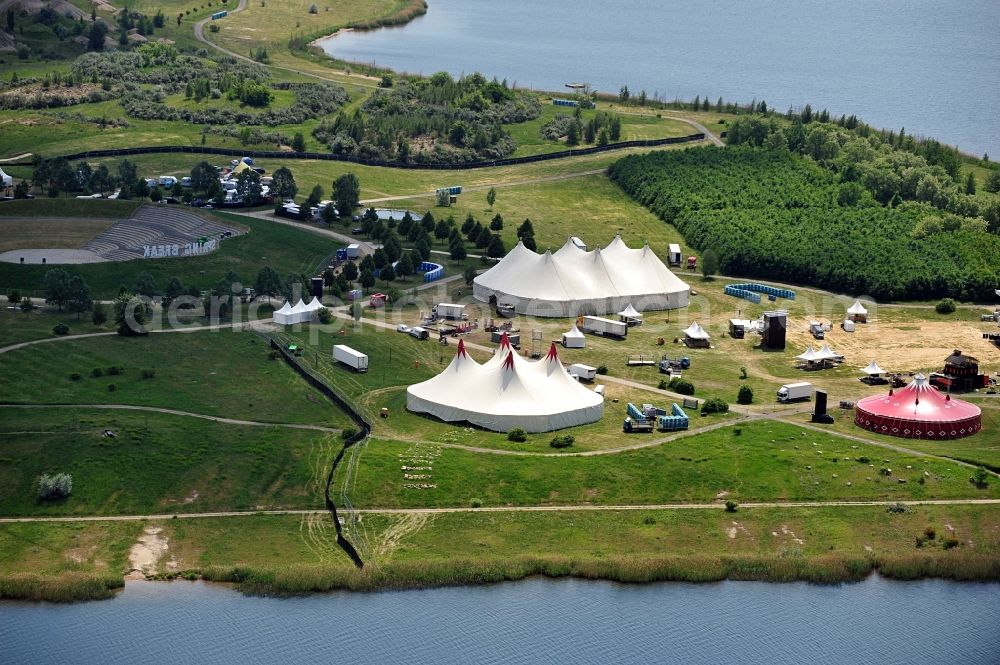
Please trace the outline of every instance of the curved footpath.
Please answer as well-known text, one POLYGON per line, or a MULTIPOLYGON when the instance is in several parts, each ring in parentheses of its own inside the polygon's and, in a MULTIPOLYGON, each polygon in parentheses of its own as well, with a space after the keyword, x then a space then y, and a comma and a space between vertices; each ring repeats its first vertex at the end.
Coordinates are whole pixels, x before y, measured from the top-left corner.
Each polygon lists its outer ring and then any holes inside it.
MULTIPOLYGON (((352 514, 413 515, 426 514, 546 512, 579 512, 658 510, 725 510, 725 505, 721 501, 714 503, 630 504, 624 505, 568 505, 469 507, 423 508, 381 508, 340 510, 352 514)), ((323 510, 300 510, 222 511, 216 512, 102 516, 98 515, 70 516, 15 517, 0 518, 0 523, 59 522, 112 522, 160 520, 295 515, 323 515, 327 512, 323 510)), ((803 508, 850 507, 871 507, 900 505, 911 506, 936 505, 1000 505, 1000 499, 929 499, 924 500, 876 501, 830 501, 744 502, 739 504, 740 508, 798 509, 803 508)))

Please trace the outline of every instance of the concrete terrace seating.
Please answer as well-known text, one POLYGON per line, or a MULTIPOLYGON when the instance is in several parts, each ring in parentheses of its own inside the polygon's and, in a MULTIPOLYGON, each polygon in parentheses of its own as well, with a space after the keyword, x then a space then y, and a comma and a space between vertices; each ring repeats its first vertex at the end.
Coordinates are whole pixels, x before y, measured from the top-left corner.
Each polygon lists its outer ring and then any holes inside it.
POLYGON ((181 245, 198 241, 201 237, 217 238, 227 232, 233 236, 241 234, 239 230, 219 222, 214 222, 184 209, 171 206, 153 206, 147 205, 139 208, 131 218, 116 221, 113 225, 86 244, 83 249, 91 251, 107 260, 122 261, 144 258, 144 245, 181 245))

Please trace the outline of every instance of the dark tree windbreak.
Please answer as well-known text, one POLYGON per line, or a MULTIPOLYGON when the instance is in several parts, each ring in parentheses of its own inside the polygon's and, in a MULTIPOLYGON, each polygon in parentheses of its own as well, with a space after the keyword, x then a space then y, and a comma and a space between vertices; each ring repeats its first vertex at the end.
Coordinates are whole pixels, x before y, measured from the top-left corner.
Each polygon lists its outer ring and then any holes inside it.
POLYGON ((895 207, 881 205, 866 193, 855 206, 843 206, 840 200, 842 183, 838 175, 809 159, 786 151, 731 147, 727 148, 700 148, 626 157, 609 168, 609 177, 663 220, 676 226, 691 246, 704 250, 710 248, 718 255, 721 273, 807 284, 851 294, 866 294, 881 300, 922 299, 948 296, 969 300, 990 299, 1000 280, 1000 236, 983 231, 982 220, 915 238, 924 217, 943 214, 926 203, 904 202, 895 207))

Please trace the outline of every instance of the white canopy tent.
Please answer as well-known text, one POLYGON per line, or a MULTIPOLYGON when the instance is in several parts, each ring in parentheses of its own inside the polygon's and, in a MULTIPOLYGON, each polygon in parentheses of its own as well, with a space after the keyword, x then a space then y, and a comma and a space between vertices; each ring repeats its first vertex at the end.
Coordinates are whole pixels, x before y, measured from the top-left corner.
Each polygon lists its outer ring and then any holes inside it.
POLYGON ((844 357, 832 351, 828 345, 824 345, 816 354, 817 360, 827 361, 828 360, 838 362, 843 360, 844 357))
POLYGON ((289 325, 296 322, 292 319, 292 307, 288 301, 286 301, 281 308, 275 311, 273 315, 273 323, 281 325, 289 325))
POLYGON ((13 186, 13 177, 7 174, 0 167, 0 181, 3 187, 9 187, 13 186))
POLYGON ((861 372, 869 376, 877 376, 887 373, 877 363, 874 358, 866 367, 861 369, 861 372))
POLYGON ((473 294, 476 299, 487 303, 493 297, 502 302, 514 304, 516 313, 553 317, 569 317, 583 313, 599 315, 617 312, 634 303, 642 310, 657 310, 679 308, 687 305, 690 288, 667 268, 647 245, 640 249, 630 249, 617 235, 608 247, 585 251, 569 240, 556 252, 535 253, 520 243, 492 268, 474 279, 473 294))
POLYGON ((632 320, 641 323, 643 319, 643 314, 635 309, 630 302, 630 304, 626 308, 618 313, 619 317, 624 321, 632 320))
POLYGON ((852 321, 857 322, 866 323, 867 321, 868 310, 860 303, 860 300, 856 300, 847 310, 847 318, 852 321))
POLYGON ((575 323, 569 331, 562 334, 562 343, 565 348, 585 348, 586 344, 586 337, 577 327, 575 323))
POLYGON ((426 413, 447 422, 467 422, 494 431, 507 432, 514 428, 521 428, 528 432, 545 432, 594 422, 603 416, 603 397, 581 385, 568 374, 559 360, 554 342, 544 359, 534 362, 523 359, 511 349, 505 335, 495 356, 482 366, 468 355, 463 340, 459 341, 458 351, 449 366, 437 376, 407 388, 407 409, 417 413, 426 413))
POLYGON ((805 352, 795 357, 803 362, 812 363, 816 362, 820 360, 816 352, 812 346, 808 346, 805 352))
POLYGON ((687 328, 683 332, 685 336, 685 342, 690 346, 708 346, 710 341, 710 336, 696 320, 687 328))

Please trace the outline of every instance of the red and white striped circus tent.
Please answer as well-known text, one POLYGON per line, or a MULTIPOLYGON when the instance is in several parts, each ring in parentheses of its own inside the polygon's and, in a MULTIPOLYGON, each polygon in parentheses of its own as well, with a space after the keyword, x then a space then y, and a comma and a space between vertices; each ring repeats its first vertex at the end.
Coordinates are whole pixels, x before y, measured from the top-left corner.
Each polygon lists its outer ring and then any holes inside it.
POLYGON ((909 385, 896 391, 890 390, 888 394, 870 396, 857 402, 855 424, 860 427, 873 432, 905 438, 940 440, 956 439, 972 435, 981 430, 981 409, 974 405, 942 393, 929 384, 925 376, 919 373, 909 385))
POLYGON ((461 339, 456 354, 449 366, 437 376, 407 388, 407 410, 429 414, 447 422, 467 422, 490 430, 504 432, 517 428, 530 432, 545 432, 598 421, 603 415, 603 396, 583 386, 566 372, 559 359, 554 342, 545 358, 538 361, 530 361, 523 358, 512 348, 505 333, 494 357, 482 364, 471 359, 461 339))

